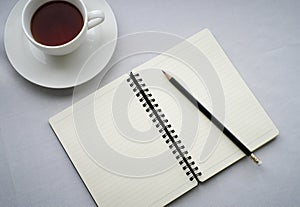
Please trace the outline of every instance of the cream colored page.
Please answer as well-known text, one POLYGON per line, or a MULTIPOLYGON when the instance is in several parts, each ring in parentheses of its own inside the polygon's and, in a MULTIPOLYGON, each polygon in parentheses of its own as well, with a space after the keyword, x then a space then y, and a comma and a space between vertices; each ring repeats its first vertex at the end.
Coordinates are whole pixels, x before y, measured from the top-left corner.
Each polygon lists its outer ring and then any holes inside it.
MULTIPOLYGON (((278 134, 278 130, 244 82, 211 33, 206 29, 186 40, 189 42, 184 42, 176 46, 167 52, 155 58, 136 68, 134 72, 140 72, 144 70, 164 70, 168 72, 178 80, 182 84, 210 111, 231 131, 245 144, 252 150, 256 149, 272 139, 278 134), (197 63, 193 65, 188 63, 193 63, 194 60, 197 63), (215 86, 211 83, 218 83, 215 86), (215 90, 219 87, 222 90, 215 90), (198 51, 194 52, 196 47, 198 51), (210 73, 213 69, 214 73, 210 73)), ((170 118, 170 122, 174 125, 175 129, 180 133, 181 139, 188 143, 188 146, 193 143, 189 148, 190 152, 195 159, 203 174, 199 180, 204 181, 235 162, 245 156, 242 152, 193 106, 185 100, 185 98, 173 87, 167 86, 169 90, 170 95, 176 97, 173 104, 168 103, 166 96, 160 96, 158 101, 163 108, 171 113, 181 114, 180 116, 170 118), (182 108, 177 107, 180 105, 193 109, 185 109, 189 114, 197 114, 197 118, 192 115, 192 121, 182 121, 182 112, 182 108), (192 128, 190 135, 185 134, 182 136, 181 132, 190 127, 190 125, 197 125, 197 129, 192 128)))
POLYGON ((143 109, 126 81, 129 75, 124 75, 118 79, 60 113, 50 119, 50 124, 86 185, 98 206, 126 206, 130 207, 137 206, 163 206, 170 202, 197 185, 197 183, 189 181, 167 146, 162 140, 160 135, 149 120, 146 113, 143 109), (128 120, 118 120, 124 113, 124 107, 121 105, 126 105, 127 110, 128 120), (121 126, 122 122, 127 128, 126 121, 134 128, 127 130, 132 132, 128 134, 121 126), (135 136, 144 132, 149 132, 143 137, 135 136), (151 138, 149 133, 153 133, 151 138))

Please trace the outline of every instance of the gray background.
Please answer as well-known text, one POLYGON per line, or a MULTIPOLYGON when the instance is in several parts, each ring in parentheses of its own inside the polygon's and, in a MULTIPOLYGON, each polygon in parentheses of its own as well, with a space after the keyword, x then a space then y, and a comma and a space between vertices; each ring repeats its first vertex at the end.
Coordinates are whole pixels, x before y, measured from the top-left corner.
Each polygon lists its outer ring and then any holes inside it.
MULTIPOLYGON (((300 52, 300 1, 195 1, 188 1, 176 0, 172 1, 110 0, 108 2, 114 11, 118 22, 119 36, 136 32, 153 30, 167 32, 187 37, 207 27, 211 30, 260 102, 280 130, 280 136, 256 153, 264 162, 261 167, 257 167, 246 158, 241 161, 174 202, 169 206, 298 206, 300 201, 300 157, 299 96, 300 60, 299 56, 300 52)), ((47 121, 49 117, 60 111, 72 103, 72 89, 64 90, 52 90, 33 85, 25 80, 14 71, 6 56, 3 41, 1 41, 0 74, 0 207, 23 206, 45 207, 50 206, 96 206, 85 187, 49 126, 47 121)), ((0 0, 0 39, 3 40, 4 25, 9 12, 17 1, 13 0, 0 0)), ((111 74, 107 81, 114 78, 123 73, 119 71, 111 74)))

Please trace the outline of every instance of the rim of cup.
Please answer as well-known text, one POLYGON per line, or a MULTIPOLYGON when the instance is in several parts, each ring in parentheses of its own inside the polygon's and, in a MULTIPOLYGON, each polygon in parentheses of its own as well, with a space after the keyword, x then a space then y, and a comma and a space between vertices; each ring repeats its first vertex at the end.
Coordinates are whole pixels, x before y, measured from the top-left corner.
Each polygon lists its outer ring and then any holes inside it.
POLYGON ((28 9, 29 4, 36 2, 39 2, 36 0, 29 0, 25 5, 22 12, 22 28, 26 35, 30 40, 32 42, 40 47, 51 49, 55 49, 64 47, 67 45, 71 44, 77 40, 85 31, 85 27, 87 27, 87 10, 85 5, 82 0, 46 0, 36 8, 35 9, 33 13, 32 11, 32 16, 28 18, 30 19, 29 23, 31 23, 31 20, 35 12, 43 5, 49 2, 57 1, 61 1, 70 3, 76 7, 80 12, 83 18, 83 25, 79 33, 71 40, 70 41, 60 45, 52 46, 42 44, 36 41, 31 34, 31 26, 27 27, 25 21, 26 10, 28 9), (79 7, 72 2, 76 1, 79 2, 82 8, 77 8, 79 7), (29 27, 30 33, 29 35, 28 31, 27 31, 29 27), (84 15, 82 12, 83 9, 84 15))

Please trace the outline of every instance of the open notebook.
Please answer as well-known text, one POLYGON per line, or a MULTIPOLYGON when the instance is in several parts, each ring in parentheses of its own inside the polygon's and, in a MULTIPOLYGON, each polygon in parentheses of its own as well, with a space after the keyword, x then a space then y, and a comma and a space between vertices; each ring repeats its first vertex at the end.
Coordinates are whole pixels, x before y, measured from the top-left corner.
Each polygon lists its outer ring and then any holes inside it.
POLYGON ((278 135, 278 131, 262 107, 248 88, 211 33, 205 29, 169 50, 133 70, 130 74, 124 75, 51 118, 49 122, 82 179, 96 202, 100 206, 161 206, 165 205, 240 159, 245 155, 227 138, 179 92, 171 85, 161 72, 162 69, 169 73, 179 81, 232 132, 251 150, 255 150, 278 135))

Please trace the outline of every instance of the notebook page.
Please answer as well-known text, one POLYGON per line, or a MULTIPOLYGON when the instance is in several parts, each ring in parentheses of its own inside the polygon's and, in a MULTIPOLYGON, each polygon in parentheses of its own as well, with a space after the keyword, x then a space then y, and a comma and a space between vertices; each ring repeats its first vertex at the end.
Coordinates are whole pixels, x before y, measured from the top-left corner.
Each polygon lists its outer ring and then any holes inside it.
MULTIPOLYGON (((278 130, 247 86, 221 48, 209 30, 205 29, 183 42, 166 52, 169 55, 162 54, 138 67, 133 71, 141 73, 144 70, 164 70, 168 72, 187 88, 192 95, 196 98, 210 111, 251 150, 255 150, 278 135, 278 130), (197 60, 194 66, 188 63, 197 60), (212 71, 211 75, 207 75, 212 71), (216 83, 215 87, 212 83, 216 83), (198 52, 194 50, 197 48, 198 52)), ((245 155, 191 104, 184 101, 185 97, 177 91, 174 87, 172 88, 165 82, 163 87, 167 87, 170 94, 176 97, 176 101, 186 108, 192 107, 189 112, 193 121, 182 121, 180 117, 170 118, 170 122, 174 123, 175 127, 180 134, 182 140, 187 139, 189 143, 192 142, 189 150, 195 159, 203 174, 199 180, 204 181, 240 159, 245 155), (197 129, 193 128, 190 135, 180 133, 191 125, 197 125, 197 129)), ((168 104, 163 95, 158 100, 162 108, 173 113, 182 114, 181 110, 172 106, 177 104, 168 104)), ((157 78, 148 76, 143 79, 150 81, 157 78)))
POLYGON ((166 145, 162 140, 156 128, 152 130, 152 125, 143 109, 139 104, 127 82, 128 75, 124 75, 109 84, 53 117, 49 119, 50 124, 88 189, 98 206, 126 206, 130 207, 137 206, 163 206, 170 202, 197 185, 195 181, 191 183, 166 145), (131 133, 127 134, 123 130, 121 125, 124 124, 126 128, 128 123, 135 128, 126 130, 131 133), (129 114, 124 115, 124 105, 128 108, 125 112, 129 114), (145 136, 141 137, 137 136, 144 132, 145 136), (121 120, 127 115, 128 120, 121 120), (152 133, 152 137, 148 135, 152 133))

